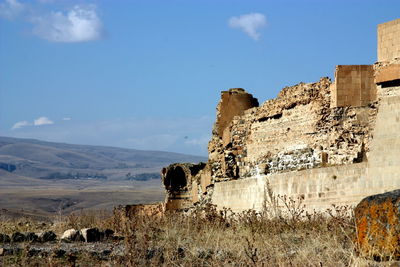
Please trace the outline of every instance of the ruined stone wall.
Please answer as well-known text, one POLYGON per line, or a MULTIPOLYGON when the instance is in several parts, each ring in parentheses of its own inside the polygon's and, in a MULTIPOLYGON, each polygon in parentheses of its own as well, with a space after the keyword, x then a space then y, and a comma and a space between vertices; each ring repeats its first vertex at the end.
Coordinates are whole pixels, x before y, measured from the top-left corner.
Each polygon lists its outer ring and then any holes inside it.
POLYGON ((378 61, 380 62, 389 61, 395 58, 400 58, 400 19, 391 21, 378 25, 378 61))
MULTIPOLYGON (((393 35, 400 30, 400 20, 379 25, 378 30, 379 39, 378 62, 373 65, 363 65, 337 66, 334 85, 328 78, 321 78, 317 83, 300 83, 294 86, 283 88, 276 98, 267 101, 258 108, 258 102, 253 96, 242 89, 233 89, 223 92, 217 108, 217 118, 209 145, 209 160, 196 173, 186 170, 187 184, 175 192, 165 183, 168 195, 167 200, 176 203, 181 207, 189 207, 188 202, 181 205, 177 201, 192 201, 192 205, 199 205, 212 202, 220 208, 227 207, 235 211, 250 209, 260 210, 266 200, 266 186, 276 194, 302 199, 308 210, 329 208, 332 204, 341 205, 353 205, 366 196, 396 189, 400 186, 400 159, 398 155, 400 148, 400 58, 396 58, 400 53, 400 39, 393 35)), ((172 164, 169 168, 176 168, 172 164)))
POLYGON ((220 207, 226 207, 238 212, 248 209, 261 210, 268 197, 266 190, 267 183, 275 195, 287 196, 296 199, 301 199, 307 210, 322 210, 331 208, 333 204, 354 206, 362 199, 367 196, 386 192, 400 188, 400 159, 399 155, 400 147, 400 87, 378 88, 378 95, 380 95, 379 108, 376 118, 376 123, 372 132, 373 138, 370 144, 370 150, 367 162, 318 168, 289 172, 267 174, 269 175, 255 174, 248 178, 215 183, 213 192, 212 203, 220 207))
MULTIPOLYGON (((269 100, 259 107, 251 107, 254 105, 240 105, 240 98, 246 103, 258 103, 251 95, 242 90, 237 93, 235 88, 230 94, 223 94, 217 109, 217 119, 209 146, 209 161, 205 164, 174 164, 163 170, 162 176, 167 192, 166 209, 187 209, 195 204, 199 205, 212 202, 220 207, 230 207, 236 210, 254 208, 259 209, 264 200, 265 181, 268 179, 274 191, 293 197, 301 196, 312 207, 320 208, 326 206, 314 204, 320 202, 333 203, 342 197, 344 202, 347 196, 356 195, 353 191, 340 185, 350 179, 359 180, 365 171, 365 165, 369 158, 370 144, 377 111, 375 101, 366 106, 346 107, 331 107, 331 81, 327 78, 323 78, 317 83, 303 83, 283 89, 276 99, 269 100), (228 125, 225 119, 235 112, 222 106, 227 103, 227 97, 235 97, 234 106, 239 107, 238 115, 232 116, 228 125), (333 186, 335 193, 326 191, 322 185, 330 182, 331 177, 348 177, 337 181, 337 187, 333 186), (293 189, 296 184, 300 185, 297 191, 293 189), (247 106, 247 110, 242 109, 247 106)), ((361 198, 366 195, 359 193, 361 198)))
POLYGON ((264 174, 307 169, 324 166, 348 164, 365 160, 368 154, 371 136, 370 134, 376 113, 376 109, 373 103, 366 107, 330 107, 331 95, 331 84, 329 78, 322 78, 319 82, 307 84, 301 83, 295 86, 284 88, 276 99, 266 101, 261 107, 248 109, 243 115, 234 117, 229 127, 230 137, 229 141, 223 140, 214 134, 209 146, 210 152, 209 162, 212 167, 212 174, 215 181, 220 181, 252 176, 257 172, 264 174))
MULTIPOLYGON (((293 172, 279 173, 255 176, 249 178, 216 183, 213 194, 212 203, 220 207, 224 207, 229 208, 236 212, 240 212, 249 209, 253 209, 258 211, 262 210, 264 203, 268 206, 269 196, 267 192, 267 183, 275 196, 286 196, 303 203, 308 211, 317 210, 323 210, 328 208, 332 208, 332 204, 339 205, 352 205, 356 203, 366 196, 376 191, 372 184, 366 183, 365 179, 366 163, 355 164, 312 169, 293 172)), ((283 201, 279 201, 280 206, 284 205, 283 201)))

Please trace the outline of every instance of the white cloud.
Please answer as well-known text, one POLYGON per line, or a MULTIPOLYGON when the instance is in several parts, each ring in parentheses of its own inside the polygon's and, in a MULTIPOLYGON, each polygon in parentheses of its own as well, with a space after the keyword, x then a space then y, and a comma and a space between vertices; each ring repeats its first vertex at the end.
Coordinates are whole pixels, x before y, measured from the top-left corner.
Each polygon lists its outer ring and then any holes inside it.
POLYGON ((28 126, 35 126, 50 125, 55 123, 48 118, 43 116, 36 119, 32 122, 26 121, 20 121, 15 123, 11 129, 13 130, 28 126))
POLYGON ((33 125, 35 126, 48 125, 53 124, 55 123, 46 117, 39 117, 38 119, 34 120, 34 121, 33 125))
POLYGON ((5 0, 5 2, 1 3, 0 4, 0 17, 6 19, 13 19, 23 12, 25 6, 16 0, 5 0))
POLYGON ((260 13, 249 13, 251 14, 246 14, 236 17, 231 17, 228 22, 229 26, 233 28, 237 28, 240 29, 253 39, 257 41, 260 38, 261 34, 257 31, 262 27, 266 26, 266 16, 260 13))
POLYGON ((66 121, 70 121, 72 119, 69 117, 65 117, 61 120, 66 121))
POLYGON ((82 42, 96 40, 102 38, 102 23, 96 12, 96 8, 94 5, 82 6, 77 5, 65 13, 61 12, 52 12, 46 16, 35 17, 32 21, 35 25, 33 31, 39 37, 52 42, 82 42))
POLYGON ((21 128, 25 126, 29 126, 32 125, 30 122, 26 121, 22 121, 15 123, 11 129, 13 130, 21 128))

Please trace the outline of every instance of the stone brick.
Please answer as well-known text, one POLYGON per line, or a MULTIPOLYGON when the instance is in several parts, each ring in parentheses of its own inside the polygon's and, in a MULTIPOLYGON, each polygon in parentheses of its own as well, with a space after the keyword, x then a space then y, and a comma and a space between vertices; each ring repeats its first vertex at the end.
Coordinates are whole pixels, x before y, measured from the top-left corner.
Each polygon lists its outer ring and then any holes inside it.
POLYGON ((331 87, 332 96, 331 101, 331 107, 339 107, 352 106, 354 107, 361 106, 376 100, 376 86, 373 80, 374 74, 374 70, 372 65, 337 65, 335 72, 335 85, 331 87))
POLYGON ((393 81, 396 80, 400 80, 400 64, 392 64, 390 65, 380 69, 376 74, 375 79, 375 83, 379 84, 385 82, 393 81))
POLYGON ((400 19, 395 20, 381 24, 378 25, 378 61, 381 62, 389 61, 395 58, 400 57, 400 43, 398 37, 400 33, 399 23, 400 19))

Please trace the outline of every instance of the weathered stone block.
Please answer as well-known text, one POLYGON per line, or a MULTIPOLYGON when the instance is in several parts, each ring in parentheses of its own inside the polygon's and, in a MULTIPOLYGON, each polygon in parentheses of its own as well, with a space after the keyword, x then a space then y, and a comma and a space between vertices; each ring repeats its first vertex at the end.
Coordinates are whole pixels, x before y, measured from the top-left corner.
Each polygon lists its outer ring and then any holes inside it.
POLYGON ((7 243, 11 241, 10 237, 6 234, 0 234, 0 243, 7 243))
POLYGON ((356 240, 360 253, 364 256, 384 259, 392 257, 400 259, 400 189, 382 194, 375 195, 364 198, 357 206, 355 209, 355 213, 357 232, 357 236, 356 240))
POLYGON ((375 83, 379 84, 382 83, 396 80, 400 80, 400 64, 393 64, 380 69, 377 73, 375 77, 375 83))
POLYGON ((381 24, 378 25, 378 61, 380 62, 389 61, 397 57, 400 57, 400 43, 398 37, 400 30, 399 25, 400 19, 395 20, 381 24))
MULTIPOLYGON (((83 237, 86 243, 87 242, 97 242, 101 240, 102 235, 98 228, 83 228, 85 229, 81 229, 81 232, 83 237)), ((103 235, 104 237, 104 234, 103 235)))
POLYGON ((333 107, 358 106, 361 106, 372 101, 376 101, 376 86, 373 80, 374 74, 373 65, 337 65, 335 72, 335 86, 331 87, 332 94, 331 105, 333 107))
POLYGON ((55 241, 57 238, 56 234, 52 231, 44 231, 46 232, 39 233, 38 236, 38 240, 41 242, 48 242, 55 241))
POLYGON ((81 241, 81 242, 85 241, 82 235, 81 231, 73 229, 68 229, 70 230, 66 230, 61 237, 61 241, 68 242, 81 241))
POLYGON ((19 232, 16 232, 12 234, 11 241, 14 242, 22 242, 26 241, 26 236, 23 234, 19 232))

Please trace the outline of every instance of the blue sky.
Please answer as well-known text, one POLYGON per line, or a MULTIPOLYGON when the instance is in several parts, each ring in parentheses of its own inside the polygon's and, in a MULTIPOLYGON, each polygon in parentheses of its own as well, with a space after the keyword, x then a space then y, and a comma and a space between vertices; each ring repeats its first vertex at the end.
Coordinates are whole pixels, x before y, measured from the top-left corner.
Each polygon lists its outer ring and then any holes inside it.
POLYGON ((314 82, 325 76, 332 77, 335 64, 373 64, 376 60, 376 25, 400 17, 400 1, 336 0, 293 1, 175 0, 118 1, 92 0, 83 1, 43 0, 32 1, 12 0, 0 0, 0 135, 82 144, 107 145, 141 149, 162 150, 205 155, 215 116, 215 110, 221 91, 234 87, 245 88, 262 102, 276 96, 281 88, 301 82, 314 82))

